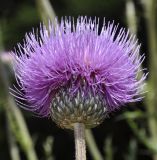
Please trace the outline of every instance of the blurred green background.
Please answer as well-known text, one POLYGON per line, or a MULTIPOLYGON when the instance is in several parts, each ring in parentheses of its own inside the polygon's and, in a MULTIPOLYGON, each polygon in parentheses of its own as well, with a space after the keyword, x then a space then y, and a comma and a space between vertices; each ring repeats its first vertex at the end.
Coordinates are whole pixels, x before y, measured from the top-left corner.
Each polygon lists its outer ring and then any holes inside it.
POLYGON ((100 17, 100 25, 102 25, 104 16, 105 18, 110 21, 114 20, 117 25, 118 22, 120 27, 125 27, 130 29, 131 33, 136 34, 141 44, 141 54, 145 52, 146 58, 142 67, 148 69, 149 73, 147 80, 145 89, 146 93, 143 102, 133 104, 129 104, 123 107, 122 110, 111 114, 100 126, 86 132, 87 146, 87 152, 88 160, 157 160, 157 89, 156 85, 157 81, 157 0, 50 0, 1 0, 0 3, 0 160, 61 160, 65 159, 70 160, 75 159, 74 143, 73 132, 68 130, 63 130, 59 128, 49 119, 43 119, 33 116, 29 113, 17 107, 13 99, 9 93, 8 88, 16 83, 11 62, 13 61, 9 55, 9 51, 16 49, 16 44, 22 41, 26 32, 30 32, 34 28, 39 27, 40 22, 44 21, 46 24, 48 19, 54 20, 55 14, 57 17, 68 16, 72 16, 76 17, 80 15, 84 15, 94 17, 100 17))

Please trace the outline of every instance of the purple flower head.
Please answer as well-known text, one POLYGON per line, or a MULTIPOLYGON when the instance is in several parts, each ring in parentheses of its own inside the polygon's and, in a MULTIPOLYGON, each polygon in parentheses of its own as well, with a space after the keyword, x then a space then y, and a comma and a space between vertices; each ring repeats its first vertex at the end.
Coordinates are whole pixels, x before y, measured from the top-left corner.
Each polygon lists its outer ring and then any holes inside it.
POLYGON ((140 44, 139 46, 135 36, 130 36, 130 33, 123 28, 118 28, 118 25, 108 22, 107 24, 105 21, 101 29, 97 19, 93 20, 91 18, 87 19, 87 17, 78 17, 75 25, 73 18, 66 19, 62 19, 60 23, 56 20, 55 28, 50 23, 48 29, 42 24, 39 31, 39 36, 33 32, 26 35, 24 45, 18 44, 19 48, 14 55, 15 72, 18 84, 20 89, 15 88, 12 92, 16 98, 17 102, 24 108, 33 112, 40 116, 49 116, 51 112, 51 106, 61 92, 67 93, 72 100, 75 97, 79 91, 84 99, 89 99, 89 91, 93 97, 100 97, 96 100, 101 100, 106 108, 108 112, 118 109, 126 103, 140 101, 141 99, 142 88, 146 75, 142 75, 141 79, 137 78, 141 70, 139 68, 144 59, 144 56, 139 56, 140 44), (27 100, 27 104, 22 102, 27 100))

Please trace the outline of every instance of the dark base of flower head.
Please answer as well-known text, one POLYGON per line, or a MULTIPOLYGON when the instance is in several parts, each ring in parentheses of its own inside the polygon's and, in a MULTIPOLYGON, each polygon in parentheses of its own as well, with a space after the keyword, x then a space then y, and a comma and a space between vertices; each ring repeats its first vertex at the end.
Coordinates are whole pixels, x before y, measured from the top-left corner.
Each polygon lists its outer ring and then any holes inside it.
POLYGON ((63 90, 59 92, 53 100, 52 102, 51 111, 51 115, 54 122, 62 128, 73 129, 74 122, 75 123, 81 123, 85 124, 85 127, 88 128, 92 128, 100 124, 104 119, 106 117, 107 109, 104 101, 100 95, 94 95, 92 91, 93 90, 89 90, 85 93, 84 91, 80 90, 77 91, 73 97, 70 93, 70 91, 69 89, 67 90, 63 90))

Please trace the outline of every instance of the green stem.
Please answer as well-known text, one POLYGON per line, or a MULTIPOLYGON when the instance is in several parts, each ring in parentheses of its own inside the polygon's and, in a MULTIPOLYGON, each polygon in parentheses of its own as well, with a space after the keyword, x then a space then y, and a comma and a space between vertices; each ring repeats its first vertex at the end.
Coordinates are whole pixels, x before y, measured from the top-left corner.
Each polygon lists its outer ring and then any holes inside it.
POLYGON ((93 160, 103 160, 103 158, 99 150, 98 149, 96 144, 92 133, 91 130, 87 130, 85 131, 87 144, 90 152, 93 158, 93 160))
POLYGON ((127 0, 126 5, 126 18, 128 26, 130 30, 133 34, 136 34, 137 32, 137 19, 136 15, 135 6, 132 0, 127 0))
POLYGON ((8 136, 7 140, 8 138, 9 150, 11 158, 11 160, 20 160, 19 150, 17 144, 16 143, 15 136, 14 136, 12 131, 11 128, 8 115, 8 112, 6 112, 6 120, 7 124, 6 122, 7 128, 7 138, 8 136))
POLYGON ((25 153, 28 160, 36 160, 38 159, 36 154, 34 148, 31 137, 26 126, 26 124, 23 118, 22 114, 20 110, 17 106, 15 106, 14 100, 9 95, 7 102, 9 103, 5 104, 9 107, 6 107, 6 110, 8 114, 9 120, 9 122, 11 126, 11 130, 13 131, 14 135, 19 143, 21 147, 25 153))
POLYGON ((105 158, 107 160, 113 160, 113 148, 112 141, 112 137, 107 137, 105 140, 104 148, 105 158))
POLYGON ((55 21, 54 21, 56 16, 55 13, 55 12, 49 0, 36 0, 37 9, 38 9, 41 19, 48 27, 48 22, 50 19, 52 23, 55 23, 55 21))

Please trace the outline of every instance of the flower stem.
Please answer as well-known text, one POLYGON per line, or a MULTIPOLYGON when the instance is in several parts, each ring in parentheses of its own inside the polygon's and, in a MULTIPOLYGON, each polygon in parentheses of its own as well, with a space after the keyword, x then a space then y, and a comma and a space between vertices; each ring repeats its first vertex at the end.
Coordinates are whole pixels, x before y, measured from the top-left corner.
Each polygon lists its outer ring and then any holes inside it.
POLYGON ((86 152, 85 137, 85 127, 83 123, 76 123, 74 124, 74 128, 75 144, 75 154, 76 160, 86 160, 86 152))

